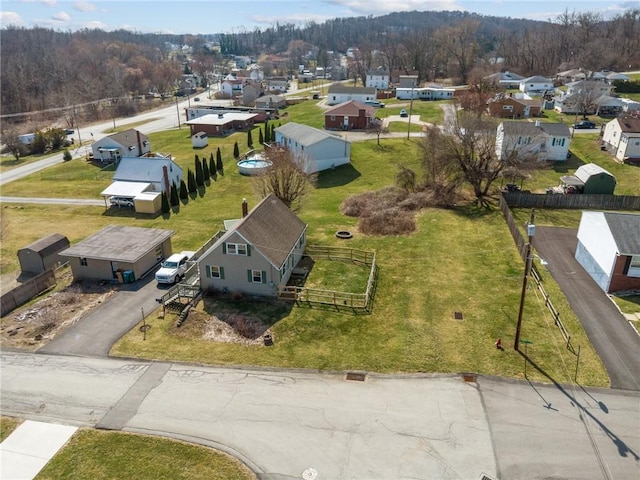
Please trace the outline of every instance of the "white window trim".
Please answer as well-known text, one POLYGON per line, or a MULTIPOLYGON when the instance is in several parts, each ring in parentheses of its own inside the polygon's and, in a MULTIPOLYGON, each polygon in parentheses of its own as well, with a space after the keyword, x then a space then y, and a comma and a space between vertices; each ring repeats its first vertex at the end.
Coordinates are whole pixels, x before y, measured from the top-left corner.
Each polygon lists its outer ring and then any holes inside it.
POLYGON ((257 270, 251 269, 251 273, 252 283, 258 283, 262 284, 263 283, 262 272, 261 270, 257 270), (258 274, 256 278, 256 274, 256 273, 258 274), (257 278, 258 278, 257 282, 256 279, 257 278))

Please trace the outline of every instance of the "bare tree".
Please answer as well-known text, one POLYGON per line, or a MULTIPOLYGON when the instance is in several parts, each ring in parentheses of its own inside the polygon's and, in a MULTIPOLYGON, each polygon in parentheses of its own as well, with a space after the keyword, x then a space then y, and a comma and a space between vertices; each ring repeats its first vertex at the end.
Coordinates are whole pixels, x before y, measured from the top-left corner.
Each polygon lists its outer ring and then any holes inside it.
POLYGON ((17 162, 21 159, 19 158, 26 154, 26 147, 20 139, 17 133, 14 129, 7 129, 2 131, 1 137, 7 151, 12 154, 17 162))
POLYGON ((377 145, 380 146, 380 135, 388 133, 389 130, 388 127, 385 127, 382 120, 377 118, 370 122, 366 130, 366 132, 377 136, 377 145))
POLYGON ((268 194, 273 193, 289 207, 292 211, 297 212, 301 209, 304 198, 308 192, 316 183, 317 175, 306 173, 307 158, 301 155, 295 156, 291 150, 281 147, 273 147, 265 150, 265 155, 272 165, 263 171, 261 175, 254 177, 254 187, 258 194, 265 198, 268 194))
POLYGON ((424 140, 425 144, 423 148, 425 155, 423 163, 427 180, 453 184, 467 183, 472 189, 477 202, 483 205, 487 205, 491 187, 504 168, 518 165, 531 157, 530 153, 514 147, 504 149, 500 154, 496 148, 496 127, 494 122, 462 111, 458 117, 451 131, 446 133, 436 127, 430 128, 424 140))

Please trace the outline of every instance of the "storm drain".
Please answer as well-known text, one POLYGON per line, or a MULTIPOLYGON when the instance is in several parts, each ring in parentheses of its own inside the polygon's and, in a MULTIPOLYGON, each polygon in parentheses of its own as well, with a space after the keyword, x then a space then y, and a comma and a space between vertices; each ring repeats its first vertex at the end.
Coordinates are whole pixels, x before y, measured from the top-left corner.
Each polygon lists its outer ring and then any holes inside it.
POLYGON ((463 313, 458 311, 457 311, 453 313, 453 316, 455 320, 463 320, 463 313))
POLYGON ((346 375, 346 380, 357 381, 361 381, 361 382, 365 381, 366 377, 366 373, 356 372, 348 372, 346 375))
POLYGON ((469 373, 464 373, 463 375, 462 373, 463 380, 466 382, 475 383, 477 380, 477 374, 469 373))

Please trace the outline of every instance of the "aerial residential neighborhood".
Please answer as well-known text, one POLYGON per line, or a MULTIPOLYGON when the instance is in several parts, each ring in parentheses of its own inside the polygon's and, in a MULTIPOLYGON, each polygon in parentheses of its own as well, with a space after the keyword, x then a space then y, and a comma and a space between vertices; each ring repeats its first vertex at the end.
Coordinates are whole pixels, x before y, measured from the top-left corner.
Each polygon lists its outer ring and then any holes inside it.
POLYGON ((95 21, 89 4, 58 13, 55 3, 40 6, 59 22, 38 24, 33 2, 14 2, 2 10, 0 164, 0 420, 1 478, 62 478, 379 479, 636 478, 640 470, 640 12, 628 5, 613 12, 578 5, 550 20, 533 20, 507 2, 498 14, 451 11, 374 11, 345 4, 342 13, 331 2, 306 5, 307 23, 287 23, 285 13, 301 14, 302 6, 274 1, 268 8, 283 21, 231 29, 242 18, 253 21, 267 11, 263 2, 251 2, 255 15, 202 3, 192 10, 189 28, 183 27, 175 3, 165 2, 142 15, 139 5, 102 5, 101 26, 60 28, 67 19, 95 21), (154 17, 153 32, 106 27, 115 10, 136 26, 154 17), (231 23, 214 29, 219 16, 231 23))

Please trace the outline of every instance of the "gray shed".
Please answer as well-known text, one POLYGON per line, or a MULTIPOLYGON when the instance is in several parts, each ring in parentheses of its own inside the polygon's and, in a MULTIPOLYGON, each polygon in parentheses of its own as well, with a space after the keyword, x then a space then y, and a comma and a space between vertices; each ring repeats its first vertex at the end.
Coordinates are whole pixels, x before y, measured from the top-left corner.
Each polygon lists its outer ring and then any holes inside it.
POLYGON ((617 183, 615 177, 610 173, 598 165, 593 163, 589 163, 579 167, 573 175, 560 177, 560 180, 567 185, 575 187, 579 193, 588 194, 607 194, 612 195, 617 183))
POLYGON ((63 260, 58 254, 70 246, 69 240, 61 234, 55 233, 42 238, 25 247, 19 249, 17 253, 22 273, 41 273, 52 268, 57 264, 63 260))

